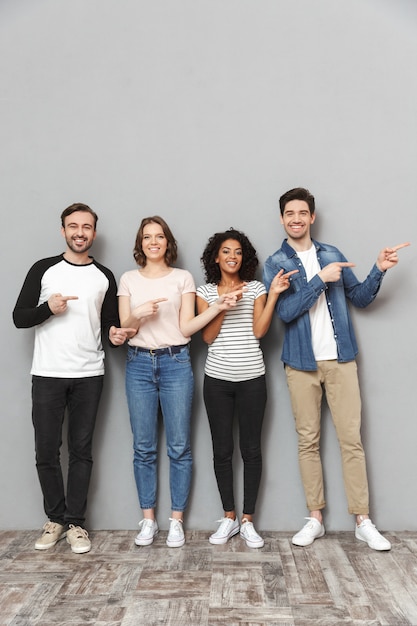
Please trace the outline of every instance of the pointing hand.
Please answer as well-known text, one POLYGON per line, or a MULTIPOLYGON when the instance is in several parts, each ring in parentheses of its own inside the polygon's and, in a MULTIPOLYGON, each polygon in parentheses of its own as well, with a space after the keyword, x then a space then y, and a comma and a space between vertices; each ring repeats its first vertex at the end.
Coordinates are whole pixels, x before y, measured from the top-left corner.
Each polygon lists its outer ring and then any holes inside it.
POLYGON ((112 326, 109 331, 109 338, 113 345, 120 345, 124 344, 126 340, 133 336, 137 333, 137 329, 133 328, 119 328, 112 326))
POLYGON ((292 270, 286 273, 285 274, 282 268, 275 276, 271 283, 270 288, 270 292, 274 293, 279 294, 289 288, 290 284, 290 278, 293 274, 298 273, 299 270, 292 270))
POLYGON ((58 293, 56 294, 52 294, 48 300, 48 305, 52 313, 56 315, 64 313, 67 309, 67 302, 70 300, 76 300, 79 298, 76 296, 62 296, 62 294, 58 293))
POLYGON ((324 267, 318 274, 322 281, 326 283, 331 282, 337 282, 340 278, 342 271, 344 267, 354 267, 355 265, 354 263, 346 262, 333 262, 324 267))
POLYGON ((406 242, 392 247, 387 247, 380 251, 376 263, 377 266, 380 271, 385 271, 395 266, 398 262, 398 258, 397 251, 402 248, 409 246, 410 242, 406 242))
POLYGON ((133 315, 138 319, 142 319, 147 317, 151 317, 157 313, 159 308, 159 303, 169 300, 166 298, 158 298, 153 300, 148 301, 141 305, 137 307, 133 311, 133 315))

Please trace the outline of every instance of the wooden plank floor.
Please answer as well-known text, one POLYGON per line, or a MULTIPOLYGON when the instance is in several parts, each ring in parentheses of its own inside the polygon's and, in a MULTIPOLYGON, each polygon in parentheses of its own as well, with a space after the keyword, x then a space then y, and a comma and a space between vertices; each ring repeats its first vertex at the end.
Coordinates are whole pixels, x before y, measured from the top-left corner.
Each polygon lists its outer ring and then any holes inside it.
POLYGON ((161 531, 152 546, 138 548, 134 543, 135 531, 98 531, 90 533, 93 548, 89 554, 74 555, 65 539, 48 551, 35 551, 33 546, 40 531, 0 531, 0 626, 78 626, 90 624, 97 626, 324 626, 352 625, 359 626, 417 626, 417 532, 386 533, 393 545, 391 552, 379 554, 355 539, 352 532, 330 533, 307 548, 292 546, 290 533, 264 532, 265 548, 250 550, 238 535, 223 546, 211 546, 207 540, 209 532, 187 530, 185 547, 175 549, 165 546, 166 532, 161 531))

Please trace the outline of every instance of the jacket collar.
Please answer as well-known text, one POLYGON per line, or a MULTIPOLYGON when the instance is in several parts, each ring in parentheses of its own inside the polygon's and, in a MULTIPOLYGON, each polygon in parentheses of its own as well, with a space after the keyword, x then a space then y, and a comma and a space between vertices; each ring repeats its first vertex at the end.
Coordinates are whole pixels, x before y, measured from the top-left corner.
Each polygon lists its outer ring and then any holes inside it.
MULTIPOLYGON (((289 245, 287 239, 284 239, 284 240, 281 247, 282 249, 288 257, 289 258, 293 258, 291 257, 297 256, 297 254, 296 250, 289 245)), ((315 247, 317 251, 322 247, 320 243, 312 238, 312 242, 315 247)))

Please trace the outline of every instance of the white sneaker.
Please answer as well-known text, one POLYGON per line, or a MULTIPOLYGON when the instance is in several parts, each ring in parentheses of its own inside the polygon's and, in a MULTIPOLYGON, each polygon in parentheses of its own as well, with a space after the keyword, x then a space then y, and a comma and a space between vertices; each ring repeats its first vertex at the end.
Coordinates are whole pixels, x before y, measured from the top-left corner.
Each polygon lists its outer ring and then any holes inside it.
POLYGON ((375 526, 370 519, 366 519, 361 522, 360 526, 356 525, 355 530, 355 537, 360 540, 366 542, 370 548, 375 550, 382 551, 387 551, 391 549, 391 544, 386 538, 381 535, 375 526))
POLYGON ((219 545, 227 543, 228 540, 239 532, 239 523, 237 519, 233 520, 232 518, 225 517, 220 520, 217 520, 220 524, 216 532, 209 537, 209 542, 212 544, 219 545))
POLYGON ((240 531, 240 536, 245 540, 248 547, 255 548, 260 548, 264 546, 264 541, 262 537, 257 533, 252 522, 246 521, 241 524, 240 531))
POLYGON ((301 530, 292 537, 292 543, 298 546, 305 547, 312 544, 316 538, 322 537, 325 533, 325 529, 323 524, 319 522, 316 518, 308 517, 306 518, 308 521, 301 530))
POLYGON ((135 539, 135 544, 139 546, 146 546, 152 544, 155 537, 158 534, 159 530, 156 520, 146 519, 146 518, 139 521, 139 526, 141 530, 135 539))
POLYGON ((170 524, 169 530, 167 538, 166 543, 168 547, 180 547, 184 545, 185 539, 182 520, 171 518, 169 518, 170 524))

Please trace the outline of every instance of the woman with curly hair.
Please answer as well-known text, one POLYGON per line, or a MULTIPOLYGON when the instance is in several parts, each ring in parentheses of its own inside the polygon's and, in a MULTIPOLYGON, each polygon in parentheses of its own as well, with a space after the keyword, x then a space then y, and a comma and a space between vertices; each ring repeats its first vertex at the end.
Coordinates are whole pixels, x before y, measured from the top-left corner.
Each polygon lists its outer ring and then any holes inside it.
POLYGON ((197 289, 197 308, 200 315, 211 308, 218 298, 237 289, 242 289, 242 295, 233 309, 221 311, 202 331, 203 339, 208 345, 204 382, 204 400, 211 430, 215 474, 224 512, 217 531, 208 538, 211 544, 223 544, 239 532, 250 548, 263 548, 264 541, 254 528, 253 519, 262 470, 261 433, 267 396, 264 363, 259 341, 268 331, 279 294, 287 289, 292 272, 285 274, 281 271, 274 277, 267 298, 265 286, 254 278, 258 262, 255 249, 245 234, 232 228, 225 232, 217 233, 210 238, 201 258, 207 283, 197 289), (240 525, 236 515, 233 486, 233 423, 235 413, 238 419, 240 449, 244 466, 244 494, 243 513, 240 525))
POLYGON ((159 216, 143 218, 136 237, 134 255, 138 268, 125 272, 121 278, 118 291, 121 326, 131 329, 126 366, 126 392, 134 443, 134 473, 143 519, 139 524, 140 531, 135 540, 136 545, 150 545, 158 532, 155 510, 157 495, 157 443, 158 409, 160 404, 164 422, 170 467, 171 513, 167 544, 170 548, 184 545, 183 514, 187 504, 191 482, 192 460, 190 444, 190 422, 193 391, 193 379, 189 351, 190 337, 221 312, 234 306, 238 293, 224 294, 216 298, 212 307, 195 317, 195 287, 193 278, 188 271, 173 267, 177 257, 177 244, 167 223, 159 216))

